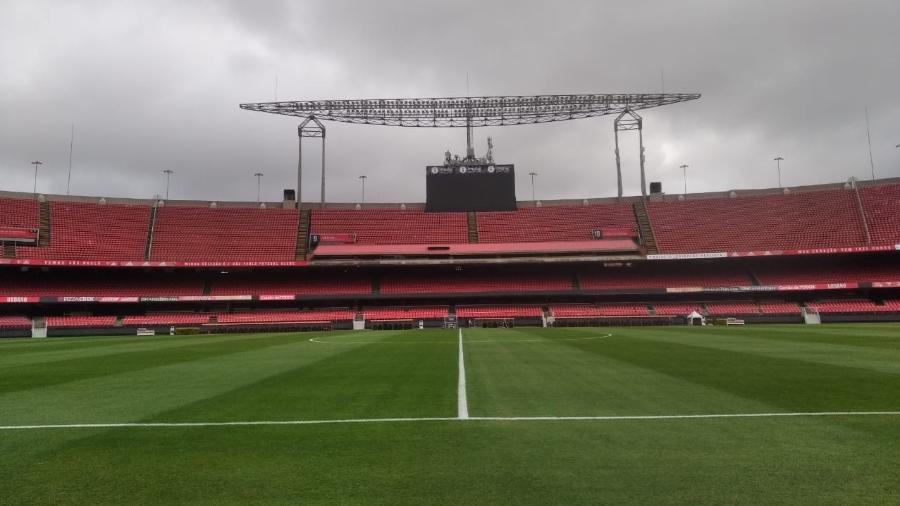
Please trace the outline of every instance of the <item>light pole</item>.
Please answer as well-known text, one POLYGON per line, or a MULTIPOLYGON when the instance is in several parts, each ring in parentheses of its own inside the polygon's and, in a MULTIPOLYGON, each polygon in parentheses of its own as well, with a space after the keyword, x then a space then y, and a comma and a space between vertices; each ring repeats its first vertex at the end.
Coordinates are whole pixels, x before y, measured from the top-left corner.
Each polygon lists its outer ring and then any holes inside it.
POLYGON ((686 169, 690 166, 686 164, 684 164, 679 167, 683 169, 683 176, 684 190, 683 194, 686 195, 687 191, 686 176, 686 169))
POLYGON ((365 204, 365 183, 368 176, 364 175, 362 175, 358 176, 358 178, 362 183, 362 193, 361 204, 365 204))
POLYGON ((537 174, 538 176, 538 173, 534 172, 529 172, 531 179, 532 199, 533 203, 536 199, 535 198, 535 188, 534 179, 537 174))
POLYGON ((169 189, 170 177, 174 172, 174 171, 170 169, 166 169, 162 171, 166 174, 166 200, 168 200, 169 196, 169 189))
POLYGON ((784 160, 783 157, 779 156, 773 159, 775 160, 777 164, 778 182, 778 187, 781 188, 782 186, 781 171, 780 166, 780 162, 784 160))
POLYGON ((259 204, 260 200, 260 194, 261 178, 264 174, 260 172, 258 172, 253 175, 257 178, 257 201, 259 204))
POLYGON ((43 164, 43 162, 39 161, 31 161, 33 162, 29 162, 34 166, 34 181, 33 194, 36 199, 36 183, 38 166, 43 164))

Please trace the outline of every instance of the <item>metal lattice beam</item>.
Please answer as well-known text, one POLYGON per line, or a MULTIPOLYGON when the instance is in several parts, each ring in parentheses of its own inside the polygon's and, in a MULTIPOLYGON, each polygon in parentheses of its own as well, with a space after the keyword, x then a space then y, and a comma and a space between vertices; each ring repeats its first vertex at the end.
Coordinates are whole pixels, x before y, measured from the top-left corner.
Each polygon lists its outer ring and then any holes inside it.
POLYGON ((312 116, 324 121, 407 127, 481 127, 543 123, 593 117, 651 108, 700 98, 700 94, 577 94, 566 95, 464 97, 296 101, 240 104, 241 109, 306 118, 312 116))

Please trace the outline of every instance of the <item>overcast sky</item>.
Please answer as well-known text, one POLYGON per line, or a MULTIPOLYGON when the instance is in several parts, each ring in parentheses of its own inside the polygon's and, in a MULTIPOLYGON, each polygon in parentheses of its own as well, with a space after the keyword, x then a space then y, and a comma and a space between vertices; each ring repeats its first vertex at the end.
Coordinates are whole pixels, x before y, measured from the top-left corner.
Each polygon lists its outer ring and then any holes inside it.
MULTIPOLYGON (((149 198, 166 190, 163 169, 173 169, 171 197, 214 200, 256 200, 255 172, 263 172, 263 199, 280 200, 281 189, 296 185, 296 119, 240 110, 238 103, 269 101, 278 100, 425 97, 465 94, 467 72, 470 95, 655 92, 699 92, 701 100, 643 112, 648 181, 660 181, 670 194, 682 191, 682 164, 688 164, 689 192, 776 186, 775 156, 782 155, 785 186, 871 178, 864 111, 869 108, 872 151, 878 177, 900 177, 900 53, 900 2, 893 0, 830 1, 553 1, 243 1, 76 1, 0 0, 0 190, 32 191, 32 160, 41 160, 37 191, 65 194, 71 124, 75 125, 71 194, 149 198)), ((535 170, 538 199, 612 196, 616 193, 611 116, 545 125, 476 129, 476 152, 485 152, 487 135, 493 136, 497 161, 516 164, 518 198, 531 198, 527 173, 535 170)), ((442 162, 444 150, 465 153, 465 129, 410 129, 328 123, 327 201, 358 201, 360 192, 357 175, 368 174, 367 201, 424 201, 424 165, 442 162)), ((639 194, 636 135, 622 142, 626 193, 639 194)), ((308 142, 303 200, 318 200, 319 174, 318 145, 308 142)))

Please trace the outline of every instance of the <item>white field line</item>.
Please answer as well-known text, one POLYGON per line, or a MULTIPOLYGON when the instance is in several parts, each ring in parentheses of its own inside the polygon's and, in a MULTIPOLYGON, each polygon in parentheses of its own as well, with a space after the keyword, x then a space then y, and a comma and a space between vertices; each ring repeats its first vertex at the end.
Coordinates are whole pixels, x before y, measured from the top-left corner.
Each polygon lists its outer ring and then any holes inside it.
MULTIPOLYGON (((549 343, 568 341, 583 341, 603 339, 612 337, 612 334, 599 335, 573 338, 549 339, 545 339, 541 338, 537 339, 480 339, 476 339, 466 340, 467 343, 513 343, 526 342, 549 343)), ((346 341, 324 340, 320 338, 311 338, 307 340, 312 343, 323 344, 385 344, 389 345, 396 344, 447 344, 452 341, 439 341, 417 340, 397 341, 393 340, 383 341, 346 341)))
POLYGON ((464 361, 463 338, 462 330, 460 327, 458 330, 459 349, 458 358, 458 418, 462 420, 469 419, 468 407, 466 389, 466 378, 464 361))
POLYGON ((346 424, 391 423, 475 421, 488 422, 572 421, 640 421, 663 420, 698 419, 756 418, 819 417, 900 416, 900 411, 884 411, 858 412, 799 412, 706 414, 668 415, 583 416, 564 416, 560 417, 548 416, 518 417, 430 417, 306 420, 259 421, 207 422, 156 422, 53 424, 0 426, 0 430, 74 429, 79 428, 187 428, 249 426, 280 426, 346 424))

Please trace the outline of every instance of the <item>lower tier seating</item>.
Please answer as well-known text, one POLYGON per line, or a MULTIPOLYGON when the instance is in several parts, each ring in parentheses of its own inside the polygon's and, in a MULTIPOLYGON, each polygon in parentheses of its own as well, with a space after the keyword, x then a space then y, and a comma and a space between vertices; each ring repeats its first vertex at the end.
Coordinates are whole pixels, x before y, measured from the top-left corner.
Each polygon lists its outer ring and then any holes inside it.
POLYGON ((30 329, 32 326, 31 320, 23 316, 0 316, 0 330, 21 329, 30 329))
POLYGON ((893 312, 898 310, 890 305, 879 305, 867 299, 845 299, 843 300, 825 300, 807 303, 807 306, 816 309, 821 313, 872 313, 893 312))
POLYGON ((420 307, 367 307, 363 309, 363 313, 366 320, 379 321, 413 320, 424 319, 445 319, 448 315, 448 306, 432 306, 420 307))
POLYGON ((338 309, 327 309, 303 311, 264 311, 233 313, 221 313, 217 315, 217 323, 250 324, 273 323, 296 323, 346 321, 354 319, 355 313, 348 309, 340 308, 338 309))
POLYGON ((62 316, 46 317, 46 323, 48 328, 59 327, 83 327, 87 328, 92 327, 103 328, 115 326, 116 316, 79 316, 73 315, 71 316, 62 316))
POLYGON ((536 305, 486 305, 482 306, 460 306, 456 308, 456 313, 459 318, 491 319, 524 317, 535 318, 540 318, 543 313, 541 307, 536 305))
POLYGON ((553 316, 559 318, 579 318, 633 316, 649 316, 647 305, 638 303, 623 303, 621 304, 601 304, 597 305, 589 304, 559 304, 550 306, 550 310, 553 316))
POLYGON ((128 316, 123 319, 123 326, 147 326, 170 325, 201 325, 209 322, 210 315, 202 313, 158 313, 139 316, 128 316))
POLYGON ((384 294, 447 293, 468 293, 501 292, 507 293, 545 291, 572 291, 571 279, 564 275, 544 275, 540 274, 524 275, 520 273, 501 275, 493 274, 443 273, 430 275, 385 277, 381 281, 380 292, 384 294))
POLYGON ((685 316, 690 314, 695 311, 702 314, 702 309, 700 303, 653 303, 653 306, 657 315, 673 316, 685 316))

